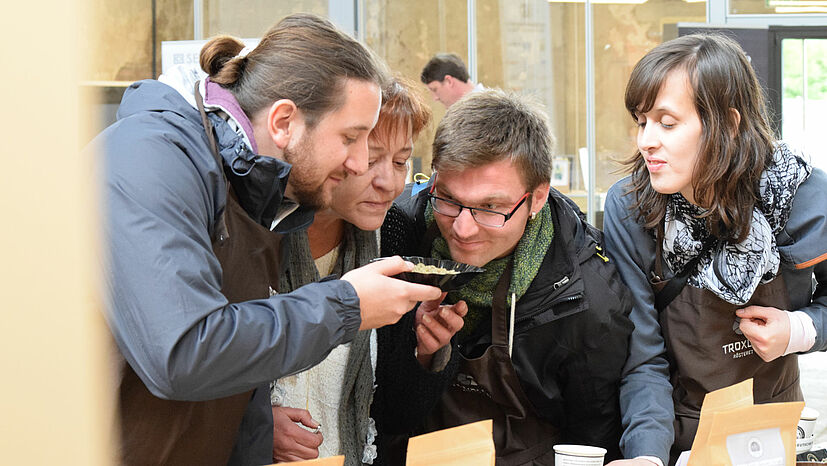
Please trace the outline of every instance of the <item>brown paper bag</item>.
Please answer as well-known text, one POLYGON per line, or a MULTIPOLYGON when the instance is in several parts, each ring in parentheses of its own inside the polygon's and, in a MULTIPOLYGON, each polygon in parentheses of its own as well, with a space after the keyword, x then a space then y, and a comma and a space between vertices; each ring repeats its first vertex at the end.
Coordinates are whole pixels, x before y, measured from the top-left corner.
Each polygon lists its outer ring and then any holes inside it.
POLYGON ((795 443, 797 426, 805 402, 766 403, 763 404, 714 413, 707 446, 710 465, 740 466, 738 465, 792 466, 796 464, 796 447, 795 443))
POLYGON ((687 466, 728 466, 751 465, 774 466, 795 465, 795 442, 797 425, 804 402, 753 404, 753 380, 749 379, 743 382, 711 392, 706 395, 702 406, 698 428, 691 450, 687 466))
MULTIPOLYGON (((321 466, 344 466, 345 456, 339 455, 335 456, 318 459, 285 463, 278 463, 281 465, 285 464, 294 465, 321 466)), ((269 466, 277 466, 273 464, 269 466)))
POLYGON ((414 437, 409 440, 407 454, 407 466, 495 466, 495 449, 493 439, 493 425, 492 420, 484 420, 448 429, 438 431, 414 437))
POLYGON ((698 428, 691 449, 690 457, 686 466, 705 466, 710 464, 709 459, 705 457, 708 450, 702 447, 707 443, 711 426, 713 412, 753 406, 753 379, 748 379, 744 381, 706 394, 702 405, 698 428))

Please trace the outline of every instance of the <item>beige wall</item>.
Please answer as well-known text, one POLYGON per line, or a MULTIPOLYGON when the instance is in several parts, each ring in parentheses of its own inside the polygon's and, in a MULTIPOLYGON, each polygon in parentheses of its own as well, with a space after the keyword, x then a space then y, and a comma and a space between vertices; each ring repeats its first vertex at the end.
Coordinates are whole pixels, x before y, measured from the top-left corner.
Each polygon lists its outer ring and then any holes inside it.
POLYGON ((47 15, 41 2, 17 2, 13 14, 3 11, 0 28, 7 39, 0 46, 0 54, 10 68, 0 75, 0 96, 6 109, 0 118, 7 144, 3 148, 0 195, 3 220, 0 235, 2 318, 0 345, 0 373, 4 374, 0 392, 0 465, 103 465, 111 463, 110 455, 112 399, 105 372, 106 334, 96 287, 96 252, 93 166, 91 158, 79 155, 80 111, 78 84, 82 63, 79 22, 85 2, 49 2, 47 15))
POLYGON ((106 81, 136 81, 141 79, 154 78, 160 73, 161 63, 161 42, 169 40, 193 40, 193 0, 163 0, 156 3, 156 72, 153 76, 153 63, 152 10, 150 1, 120 0, 86 0, 89 4, 89 20, 81 36, 82 46, 90 53, 90 61, 82 76, 83 80, 106 81))
POLYGON ((418 80, 422 69, 433 55, 439 52, 454 52, 465 59, 468 53, 467 34, 467 13, 465 1, 451 0, 422 0, 401 2, 397 0, 365 0, 365 43, 381 57, 387 61, 390 68, 408 78, 418 85, 423 97, 429 104, 434 113, 434 124, 423 131, 415 145, 414 157, 421 159, 422 172, 430 173, 431 145, 437 122, 444 116, 445 108, 432 99, 425 86, 418 80))
POLYGON ((624 104, 625 88, 633 67, 644 54, 663 41, 664 25, 680 22, 705 22, 705 2, 690 3, 680 0, 650 0, 640 5, 594 5, 595 57, 595 93, 596 111, 595 120, 597 164, 596 169, 596 185, 599 191, 605 192, 620 176, 616 171, 618 167, 614 160, 626 158, 634 153, 636 128, 624 104))
POLYGON ((205 15, 204 36, 208 37, 219 34, 228 34, 244 38, 253 38, 260 37, 281 18, 295 12, 306 12, 324 16, 328 15, 328 0, 296 0, 284 1, 262 0, 208 0, 204 2, 205 15))

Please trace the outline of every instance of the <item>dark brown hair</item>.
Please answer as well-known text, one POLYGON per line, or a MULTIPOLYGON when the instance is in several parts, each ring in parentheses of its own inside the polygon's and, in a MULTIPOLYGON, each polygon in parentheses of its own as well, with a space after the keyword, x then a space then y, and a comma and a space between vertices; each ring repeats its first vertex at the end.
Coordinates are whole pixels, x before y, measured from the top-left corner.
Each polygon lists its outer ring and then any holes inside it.
POLYGON ((458 55, 451 53, 440 53, 432 57, 422 70, 420 78, 423 83, 427 84, 434 81, 443 81, 447 74, 458 80, 465 82, 469 81, 469 74, 464 63, 458 55))
MULTIPOLYGON (((692 176, 695 202, 709 211, 705 214, 707 226, 713 235, 725 240, 743 241, 749 232, 753 208, 759 198, 758 187, 760 176, 772 157, 774 140, 771 131, 763 92, 747 56, 737 42, 722 34, 695 34, 678 38, 659 45, 646 54, 633 69, 625 92, 625 106, 637 122, 637 114, 650 111, 662 86, 671 72, 686 71, 693 93, 694 105, 702 124, 702 132, 697 161, 692 176), (732 108, 740 114, 740 122, 733 117, 732 108)), ((651 186, 644 158, 639 151, 623 162, 632 174, 630 190, 636 193, 636 202, 633 207, 647 228, 655 229, 663 220, 669 195, 657 193, 651 186)))
POLYGON ((432 112, 414 85, 408 80, 400 76, 395 76, 382 88, 382 104, 377 122, 370 137, 386 143, 394 139, 401 124, 404 128, 410 125, 412 139, 416 139, 420 132, 431 122, 432 112))
POLYGON ((527 189, 531 191, 550 180, 553 139, 548 127, 547 116, 540 106, 524 97, 496 89, 488 89, 480 92, 471 93, 450 107, 438 126, 433 144, 433 155, 432 166, 435 170, 456 171, 480 166, 508 159, 515 164, 527 189))
POLYGON ((228 89, 235 97, 249 118, 279 99, 291 99, 302 112, 309 127, 313 128, 322 115, 344 104, 343 86, 348 78, 375 83, 381 87, 387 79, 384 67, 366 47, 338 29, 328 21, 312 14, 294 14, 284 18, 268 31, 257 46, 244 57, 236 56, 244 48, 241 40, 228 36, 219 36, 209 41, 201 50, 200 65, 213 81, 228 89))

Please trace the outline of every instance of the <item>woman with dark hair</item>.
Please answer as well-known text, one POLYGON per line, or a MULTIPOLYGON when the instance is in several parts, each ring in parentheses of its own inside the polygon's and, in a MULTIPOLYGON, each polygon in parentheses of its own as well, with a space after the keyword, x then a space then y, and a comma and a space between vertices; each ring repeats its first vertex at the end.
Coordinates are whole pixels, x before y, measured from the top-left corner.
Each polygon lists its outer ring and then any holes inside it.
POLYGON ((692 446, 704 394, 753 377, 755 402, 802 400, 796 353, 827 350, 827 175, 809 164, 803 154, 773 138, 762 90, 746 55, 736 42, 722 35, 690 35, 661 44, 643 57, 633 70, 626 90, 625 105, 638 126, 636 153, 625 162, 632 175, 616 183, 608 192, 604 221, 607 249, 636 300, 632 315, 635 326, 620 396, 624 427, 621 447, 629 464, 665 461, 673 461, 692 446))

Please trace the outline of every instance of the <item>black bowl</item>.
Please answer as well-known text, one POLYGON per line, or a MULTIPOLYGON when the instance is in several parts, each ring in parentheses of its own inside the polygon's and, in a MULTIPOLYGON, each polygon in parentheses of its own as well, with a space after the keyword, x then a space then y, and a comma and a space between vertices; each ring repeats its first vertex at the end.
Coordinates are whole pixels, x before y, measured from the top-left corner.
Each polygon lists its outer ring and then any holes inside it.
POLYGON ((404 260, 417 264, 429 265, 457 272, 449 274, 406 272, 400 273, 393 277, 410 282, 439 287, 443 291, 451 291, 459 289, 469 282, 478 274, 486 269, 470 265, 449 260, 441 260, 417 256, 403 256, 404 260))

